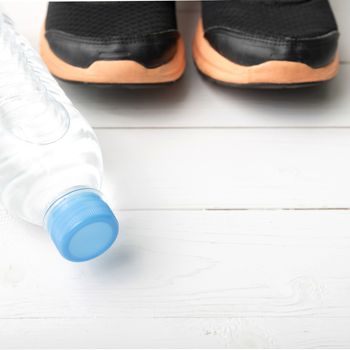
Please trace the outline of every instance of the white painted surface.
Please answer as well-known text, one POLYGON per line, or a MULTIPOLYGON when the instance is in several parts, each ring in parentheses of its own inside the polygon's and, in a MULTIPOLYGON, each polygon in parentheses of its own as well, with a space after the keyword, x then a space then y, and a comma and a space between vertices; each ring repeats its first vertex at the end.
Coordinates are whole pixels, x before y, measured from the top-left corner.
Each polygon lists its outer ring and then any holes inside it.
MULTIPOLYGON (((112 91, 62 84, 67 93, 95 127, 102 146, 106 165, 105 192, 118 215, 122 229, 117 243, 105 256, 85 264, 72 264, 61 259, 43 230, 16 220, 0 208, 0 348, 176 347, 333 348, 350 348, 350 253, 350 168, 348 164, 350 149, 350 64, 344 64, 338 79, 325 87, 307 91, 283 92, 250 92, 220 88, 201 81, 190 62, 185 78, 177 85, 165 90, 139 91, 112 91)), ((45 11, 45 2, 27 3, 6 2, 2 4, 30 40, 36 41, 45 11)), ((347 16, 350 10, 350 0, 334 0, 333 4, 343 31, 342 52, 344 61, 350 61, 350 53, 345 34, 350 32, 347 16)), ((197 5, 187 2, 181 11, 181 26, 190 41, 197 5)))
POLYGON ((278 208, 350 208, 350 168, 349 163, 350 141, 350 129, 228 129, 168 129, 98 130, 97 134, 104 150, 106 186, 106 191, 111 194, 113 202, 118 209, 173 209, 278 208))
POLYGON ((165 346, 194 347, 199 345, 205 347, 348 347, 350 340, 348 330, 350 319, 350 304, 348 296, 350 287, 349 234, 350 217, 348 210, 322 211, 187 211, 120 211, 119 216, 123 231, 116 246, 102 258, 85 264, 73 264, 64 261, 57 255, 44 232, 10 218, 1 211, 0 304, 1 315, 0 338, 2 347, 69 347, 165 346))

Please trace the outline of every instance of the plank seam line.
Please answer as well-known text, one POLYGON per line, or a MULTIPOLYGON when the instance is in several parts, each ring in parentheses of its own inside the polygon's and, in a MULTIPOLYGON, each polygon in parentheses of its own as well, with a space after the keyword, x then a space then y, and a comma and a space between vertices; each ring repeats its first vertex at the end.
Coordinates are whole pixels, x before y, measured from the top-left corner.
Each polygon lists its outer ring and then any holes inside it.
POLYGON ((93 130, 187 130, 185 129, 192 130, 190 129, 197 130, 256 130, 265 129, 269 130, 277 129, 275 130, 283 129, 287 129, 296 130, 303 129, 326 130, 339 130, 337 129, 350 130, 350 125, 348 126, 93 126, 93 130))
MULTIPOLYGON (((350 208, 338 208, 334 207, 324 208, 290 208, 284 207, 286 208, 258 208, 260 207, 252 208, 118 208, 114 207, 113 209, 117 212, 226 212, 255 211, 316 211, 323 211, 321 212, 330 211, 346 211, 344 212, 350 211, 350 208)), ((4 208, 0 208, 0 215, 9 215, 4 208)))
POLYGON ((171 212, 180 211, 184 212, 185 211, 189 212, 208 211, 350 211, 350 208, 332 207, 326 207, 328 208, 323 207, 297 208, 293 207, 289 208, 288 207, 280 208, 268 207, 270 208, 261 208, 258 207, 254 208, 125 208, 121 209, 115 208, 114 209, 119 212, 133 212, 142 211, 147 212, 166 211, 171 212))
POLYGON ((95 317, 83 317, 85 316, 77 317, 57 317, 53 316, 23 317, 0 317, 0 320, 11 320, 15 321, 36 320, 85 320, 91 321, 104 319, 102 320, 140 320, 138 319, 147 320, 178 319, 231 319, 296 319, 311 320, 346 319, 350 319, 350 316, 282 316, 277 315, 275 316, 246 316, 241 316, 162 316, 124 317, 105 317, 101 316, 95 317))

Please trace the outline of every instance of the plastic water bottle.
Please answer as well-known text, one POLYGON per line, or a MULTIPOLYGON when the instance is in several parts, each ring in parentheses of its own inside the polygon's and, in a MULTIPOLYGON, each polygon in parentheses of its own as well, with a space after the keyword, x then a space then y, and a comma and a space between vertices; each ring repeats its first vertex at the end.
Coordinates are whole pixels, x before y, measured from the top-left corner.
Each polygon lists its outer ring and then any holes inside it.
POLYGON ((0 200, 10 213, 31 223, 44 226, 48 231, 61 254, 70 261, 83 261, 91 259, 101 254, 110 247, 116 238, 118 230, 118 223, 111 210, 101 197, 100 190, 103 168, 101 152, 94 132, 82 116, 75 108, 45 67, 39 56, 24 38, 16 32, 10 19, 0 12, 0 200))

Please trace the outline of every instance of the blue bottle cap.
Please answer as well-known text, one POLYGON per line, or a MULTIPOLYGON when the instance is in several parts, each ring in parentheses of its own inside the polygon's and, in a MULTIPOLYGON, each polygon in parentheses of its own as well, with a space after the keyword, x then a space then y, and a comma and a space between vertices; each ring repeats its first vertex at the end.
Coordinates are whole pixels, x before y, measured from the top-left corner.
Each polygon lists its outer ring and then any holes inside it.
POLYGON ((71 261, 78 262, 89 260, 95 258, 103 253, 112 245, 116 238, 118 233, 118 222, 110 208, 101 198, 98 193, 91 190, 78 190, 68 194, 61 198, 52 205, 46 215, 46 226, 55 244, 62 256, 71 261))

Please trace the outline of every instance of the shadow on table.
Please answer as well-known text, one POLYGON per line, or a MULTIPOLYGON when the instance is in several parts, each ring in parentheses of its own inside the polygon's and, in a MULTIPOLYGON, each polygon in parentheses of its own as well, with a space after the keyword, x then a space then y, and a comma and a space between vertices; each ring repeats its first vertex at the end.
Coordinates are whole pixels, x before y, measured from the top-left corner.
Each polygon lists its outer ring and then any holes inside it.
POLYGON ((272 89, 265 89, 243 88, 226 86, 211 82, 206 79, 202 79, 204 84, 211 85, 213 89, 217 89, 219 93, 224 94, 228 97, 233 97, 236 99, 244 100, 245 102, 254 101, 255 104, 260 102, 266 104, 274 104, 279 108, 283 107, 300 108, 304 109, 308 106, 314 106, 315 103, 327 105, 330 101, 334 102, 339 98, 344 97, 346 80, 340 75, 335 80, 317 85, 307 87, 272 89))

